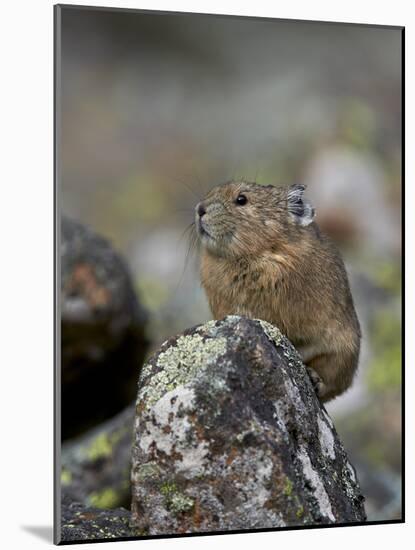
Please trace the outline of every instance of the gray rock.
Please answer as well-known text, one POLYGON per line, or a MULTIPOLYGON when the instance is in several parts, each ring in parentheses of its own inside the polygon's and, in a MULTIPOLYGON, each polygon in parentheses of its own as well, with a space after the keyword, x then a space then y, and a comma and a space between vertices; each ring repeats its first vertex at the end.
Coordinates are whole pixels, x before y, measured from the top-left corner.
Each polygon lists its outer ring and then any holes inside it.
POLYGON ((130 537, 135 536, 129 528, 130 512, 122 508, 114 510, 101 510, 90 507, 86 507, 78 503, 66 500, 62 503, 61 512, 61 529, 59 542, 82 541, 88 541, 112 539, 130 537))
POLYGON ((230 316, 221 321, 212 321, 188 330, 164 343, 143 367, 139 381, 132 460, 132 525, 142 533, 150 535, 342 523, 366 521, 363 502, 355 472, 337 435, 331 420, 317 398, 306 371, 296 351, 278 329, 267 323, 238 316, 230 316))
POLYGON ((61 294, 60 299, 61 321, 62 434, 63 439, 75 436, 119 412, 134 400, 136 380, 148 346, 146 331, 147 314, 138 301, 126 264, 107 241, 79 223, 63 217, 61 228, 61 294))
POLYGON ((122 506, 129 508, 131 500, 130 482, 131 452, 135 407, 133 403, 118 415, 75 439, 67 442, 62 446, 61 459, 61 490, 63 497, 87 506, 108 509, 122 506))

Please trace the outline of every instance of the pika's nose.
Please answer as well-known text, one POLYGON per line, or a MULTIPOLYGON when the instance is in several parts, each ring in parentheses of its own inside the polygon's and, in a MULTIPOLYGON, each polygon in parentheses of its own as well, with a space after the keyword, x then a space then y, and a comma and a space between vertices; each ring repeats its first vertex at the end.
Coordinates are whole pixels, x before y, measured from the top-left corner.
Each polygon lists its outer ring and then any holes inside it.
POLYGON ((200 218, 202 218, 206 213, 206 209, 203 203, 199 203, 196 207, 196 211, 200 218))

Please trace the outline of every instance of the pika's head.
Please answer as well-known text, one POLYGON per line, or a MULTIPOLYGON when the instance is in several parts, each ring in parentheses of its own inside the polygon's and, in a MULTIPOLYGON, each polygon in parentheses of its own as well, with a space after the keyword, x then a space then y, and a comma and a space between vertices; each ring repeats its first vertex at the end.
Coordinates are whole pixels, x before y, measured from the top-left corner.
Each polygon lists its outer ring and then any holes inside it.
POLYGON ((201 244, 213 254, 224 257, 235 258, 248 255, 256 255, 268 250, 272 250, 299 238, 313 221, 315 209, 302 197, 306 186, 300 185, 285 187, 266 186, 242 181, 232 181, 214 187, 195 208, 195 225, 201 244))

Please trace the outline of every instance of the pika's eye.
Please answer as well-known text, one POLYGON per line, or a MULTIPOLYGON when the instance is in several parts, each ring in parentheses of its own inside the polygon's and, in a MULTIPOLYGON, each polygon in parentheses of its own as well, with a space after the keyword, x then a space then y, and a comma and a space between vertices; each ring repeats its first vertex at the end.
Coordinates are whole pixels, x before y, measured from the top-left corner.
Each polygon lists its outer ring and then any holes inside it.
POLYGON ((236 202, 237 205, 245 205, 247 202, 247 197, 243 194, 239 194, 235 202, 236 202))

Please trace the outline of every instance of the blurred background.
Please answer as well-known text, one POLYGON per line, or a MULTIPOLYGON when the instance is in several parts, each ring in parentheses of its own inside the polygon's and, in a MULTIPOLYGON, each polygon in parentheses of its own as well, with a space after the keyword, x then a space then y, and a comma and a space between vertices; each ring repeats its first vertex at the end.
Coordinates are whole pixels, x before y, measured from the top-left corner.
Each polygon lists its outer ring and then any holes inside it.
POLYGON ((352 390, 327 406, 361 481, 369 520, 400 519, 401 507, 401 30, 392 28, 180 14, 144 13, 66 8, 62 10, 62 132, 60 136, 60 212, 88 226, 109 240, 127 263, 140 304, 148 311, 148 354, 170 336, 212 317, 199 284, 196 253, 188 254, 189 243, 185 230, 193 218, 194 206, 211 186, 232 178, 245 178, 263 184, 305 183, 316 210, 318 224, 338 243, 345 259, 363 332, 360 369, 352 390))

